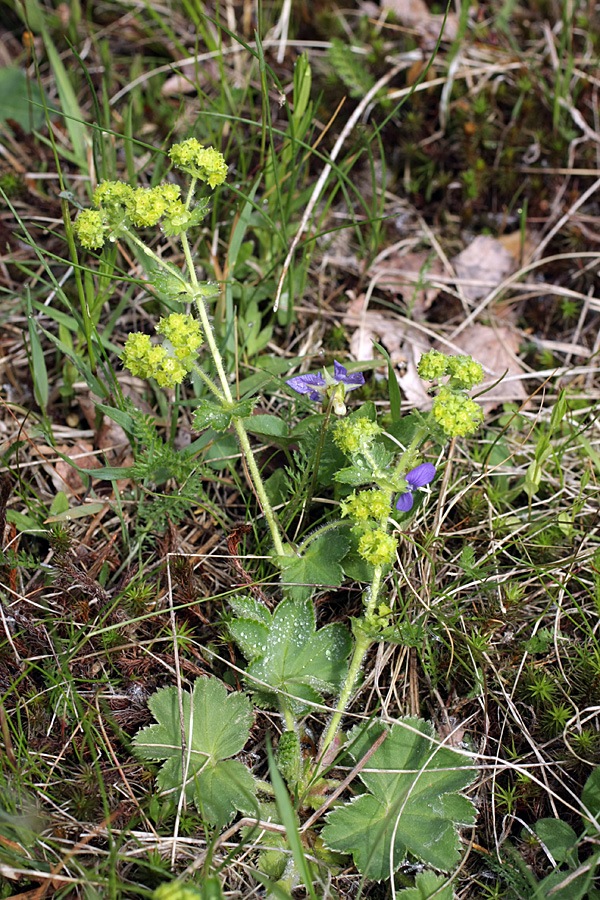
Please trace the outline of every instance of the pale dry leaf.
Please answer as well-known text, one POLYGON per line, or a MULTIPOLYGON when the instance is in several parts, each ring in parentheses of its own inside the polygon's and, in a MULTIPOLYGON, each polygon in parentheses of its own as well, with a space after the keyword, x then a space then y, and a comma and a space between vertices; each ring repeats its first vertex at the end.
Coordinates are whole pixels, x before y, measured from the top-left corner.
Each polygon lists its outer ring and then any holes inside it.
POLYGON ((47 463, 42 466, 50 476, 54 487, 57 492, 62 491, 69 495, 76 495, 83 494, 86 488, 80 475, 75 466, 84 469, 93 469, 98 468, 102 465, 94 454, 92 444, 83 440, 78 440, 72 445, 62 444, 55 447, 38 446, 39 452, 45 457, 55 459, 58 452, 72 460, 74 465, 61 458, 52 463, 47 463))
POLYGON ((183 65, 172 75, 166 79, 161 89, 161 95, 165 97, 176 97, 182 94, 191 94, 197 92, 200 78, 209 77, 216 80, 220 78, 220 74, 216 65, 214 59, 204 59, 200 65, 194 62, 189 62, 183 65))
MULTIPOLYGON (((434 45, 437 41, 444 22, 444 15, 432 14, 423 0, 382 0, 382 8, 392 11, 400 23, 420 34, 425 40, 426 46, 434 45)), ((458 32, 458 19, 454 13, 449 11, 444 27, 442 40, 451 42, 456 39, 458 32)))
POLYGON ((457 725, 457 719, 451 716, 447 718, 447 721, 440 724, 438 728, 438 736, 446 747, 460 748, 464 747, 465 728, 461 725, 457 725))
POLYGON ((389 353, 392 363, 396 369, 396 377, 408 404, 424 409, 431 405, 431 400, 426 391, 424 383, 417 374, 416 366, 422 354, 432 348, 424 335, 410 325, 410 322, 376 311, 365 309, 365 294, 352 298, 342 324, 354 329, 350 342, 350 350, 353 357, 359 360, 369 360, 374 358, 373 339, 381 343, 389 353), (398 371, 398 367, 402 368, 404 375, 398 371))
POLYGON ((367 274, 371 279, 375 278, 378 288, 400 295, 415 319, 420 320, 438 296, 440 288, 429 285, 431 281, 444 274, 443 266, 437 256, 428 251, 420 251, 403 254, 393 253, 374 263, 367 274))
MULTIPOLYGON (((454 342, 463 352, 470 355, 485 366, 486 377, 482 385, 477 387, 477 393, 487 385, 492 385, 501 375, 522 375, 523 369, 518 359, 520 340, 519 332, 506 325, 492 327, 476 323, 461 333, 454 342)), ((482 396, 480 402, 486 412, 505 402, 515 402, 520 404, 528 397, 522 380, 503 380, 482 396)))
POLYGON ((539 235, 535 232, 527 230, 523 233, 519 228, 518 230, 498 236, 498 240, 514 259, 517 267, 523 266, 524 261, 530 259, 539 241, 539 235))
POLYGON ((479 235, 452 261, 459 280, 465 297, 469 300, 476 300, 488 294, 506 278, 517 269, 517 261, 509 251, 495 238, 485 235, 479 235))
POLYGON ((97 449, 104 451, 104 463, 109 466, 126 466, 133 465, 133 458, 129 440, 123 428, 107 416, 102 414, 99 425, 97 425, 97 404, 99 400, 89 392, 78 394, 79 406, 90 428, 95 431, 95 445, 97 449))
POLYGON ((194 83, 195 72, 193 65, 183 66, 181 72, 173 75, 167 78, 161 88, 161 95, 164 97, 176 97, 182 94, 189 94, 196 93, 197 89, 194 83))

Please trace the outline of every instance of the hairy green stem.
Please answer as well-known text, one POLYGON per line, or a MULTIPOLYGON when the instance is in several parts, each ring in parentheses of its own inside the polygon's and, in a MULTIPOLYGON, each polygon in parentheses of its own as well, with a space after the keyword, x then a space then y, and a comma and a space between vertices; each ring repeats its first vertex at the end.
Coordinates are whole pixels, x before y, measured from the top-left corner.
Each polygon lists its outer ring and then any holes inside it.
POLYGON ((413 438, 408 448, 401 456, 396 466, 396 473, 406 472, 409 464, 412 462, 411 458, 420 445, 424 440, 428 433, 428 429, 426 426, 422 426, 417 429, 413 438))
POLYGON ((250 472, 253 484, 271 533, 275 550, 278 556, 285 556, 285 550, 276 517, 268 498, 260 472, 242 419, 234 416, 231 421, 235 429, 250 472))
MULTIPOLYGON (((232 422, 248 466, 253 484, 271 533, 274 547, 278 556, 285 556, 285 551, 279 526, 265 489, 261 474, 251 447, 247 432, 241 418, 233 415, 232 422)), ((225 403, 233 407, 234 400, 225 371, 221 354, 216 342, 213 329, 204 303, 199 299, 196 304, 202 326, 222 387, 225 403)), ((188 269, 190 281, 193 288, 198 288, 198 282, 187 235, 181 234, 182 245, 188 269)))
MULTIPOLYGON (((203 329, 219 378, 224 395, 227 401, 232 404, 234 402, 220 352, 217 345, 211 323, 204 303, 199 299, 196 304, 203 329)), ((193 289, 197 289, 199 285, 193 261, 188 239, 187 234, 183 233, 181 237, 182 246, 187 265, 190 283, 193 289)))
POLYGON ((223 394, 206 373, 198 365, 194 364, 193 367, 194 372, 201 378, 207 386, 220 402, 225 402, 225 398, 223 394))
MULTIPOLYGON (((372 642, 371 638, 363 633, 359 633, 356 639, 354 650, 346 678, 338 699, 335 711, 321 744, 320 752, 321 758, 333 741, 338 730, 341 721, 354 690, 364 658, 372 642)), ((365 612, 365 618, 372 616, 377 604, 382 581, 383 566, 375 566, 372 584, 369 589, 369 597, 365 612)))
POLYGON ((295 720, 290 708, 287 698, 282 698, 281 703, 281 710, 286 726, 286 730, 291 731, 295 731, 295 727, 296 725, 295 720))

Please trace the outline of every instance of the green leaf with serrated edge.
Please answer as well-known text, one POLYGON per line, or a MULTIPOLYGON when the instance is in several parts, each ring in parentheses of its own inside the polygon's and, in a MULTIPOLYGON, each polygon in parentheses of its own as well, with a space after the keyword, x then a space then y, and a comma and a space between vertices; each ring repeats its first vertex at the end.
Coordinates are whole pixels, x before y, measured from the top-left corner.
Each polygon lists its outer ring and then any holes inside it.
POLYGON ((213 297, 219 294, 220 288, 219 284, 216 282, 200 282, 194 286, 191 294, 195 300, 205 299, 213 297))
POLYGON ((377 442, 373 444, 371 451, 371 456, 376 466, 381 470, 386 469, 390 464, 394 458, 394 454, 385 449, 385 448, 381 443, 377 442))
MULTIPOLYGON (((600 766, 594 769, 588 778, 582 792, 581 799, 583 805, 587 810, 596 820, 600 820, 600 766)), ((584 821, 586 832, 597 836, 598 830, 597 826, 592 822, 587 821, 582 811, 582 817, 584 821)))
POLYGON ((247 419, 252 417, 252 413, 257 401, 257 397, 248 397, 243 400, 237 401, 232 409, 232 413, 236 418, 247 419))
POLYGON ((370 469, 363 469, 357 466, 351 466, 337 471, 334 475, 334 480, 340 483, 347 484, 351 486, 358 486, 373 482, 373 471, 370 469))
MULTIPOLYGON (((472 802, 457 792, 467 787, 475 777, 473 769, 466 766, 465 758, 454 751, 438 745, 431 725, 423 720, 408 718, 394 725, 359 776, 369 792, 330 813, 322 833, 325 844, 333 850, 351 852, 360 871, 368 878, 379 880, 389 877, 408 853, 439 870, 448 871, 457 864, 460 854, 460 844, 456 826, 474 824, 475 810, 472 802), (390 871, 390 852, 393 837, 392 866, 390 871)), ((368 729, 354 729, 349 736, 349 752, 356 761, 362 758, 385 729, 380 723, 373 723, 368 729)))
POLYGON ((255 620, 244 618, 237 618, 227 626, 231 636, 247 660, 251 661, 262 655, 265 643, 268 638, 269 630, 264 624, 259 623, 255 620))
POLYGON ((211 428, 217 431, 225 431, 230 425, 233 414, 231 410, 225 409, 221 404, 203 399, 199 403, 194 415, 194 419, 193 426, 195 431, 202 431, 208 428, 211 428))
POLYGON ((425 871, 417 874, 415 881, 415 886, 398 892, 397 896, 403 900, 428 900, 435 897, 435 900, 453 900, 453 892, 452 885, 447 883, 447 879, 430 871, 425 871))
POLYGON ((348 538, 337 531, 328 531, 311 542, 301 557, 278 557, 277 559, 282 571, 282 580, 287 594, 294 599, 301 600, 307 599, 313 592, 316 586, 341 586, 344 576, 340 561, 348 551, 350 544, 348 538))
MULTIPOLYGON (((207 820, 213 824, 224 825, 239 810, 252 813, 253 779, 242 764, 226 759, 241 751, 247 739, 252 722, 252 709, 247 697, 239 693, 228 694, 223 684, 216 678, 197 678, 191 694, 183 691, 182 702, 186 736, 186 756, 189 760, 185 794, 192 798, 207 820)), ((154 693, 147 704, 158 723, 139 730, 133 741, 134 751, 140 758, 167 760, 159 774, 158 783, 162 790, 179 793, 182 787, 181 729, 178 693, 176 687, 166 687, 154 693)))
MULTIPOLYGON (((226 824, 238 811, 251 815, 256 814, 257 804, 254 798, 256 787, 254 778, 242 763, 236 760, 221 760, 215 767, 208 765, 201 771, 189 769, 186 785, 186 797, 189 803, 193 801, 205 820, 209 823, 220 827, 226 824)), ((175 791, 178 799, 182 781, 181 769, 182 768, 181 750, 178 756, 167 760, 161 769, 157 778, 157 785, 163 791, 175 791)))
POLYGON ((533 829, 558 864, 566 862, 569 857, 577 865, 573 856, 573 852, 577 845, 578 839, 574 830, 565 822, 559 819, 545 818, 537 821, 533 829))
POLYGON ((263 624, 269 626, 273 620, 270 612, 264 604, 252 597, 241 596, 239 595, 230 597, 226 600, 236 616, 252 620, 263 624))
POLYGON ((153 287, 161 293, 171 296, 175 296, 188 292, 189 286, 184 280, 173 273, 165 271, 154 271, 149 280, 153 287))
MULTIPOLYGON (((339 531, 349 539, 349 550, 341 561, 345 576, 350 579, 356 581, 370 583, 373 581, 374 573, 374 568, 362 557, 358 554, 358 547, 360 536, 353 531, 350 525, 340 527, 339 531)), ((384 576, 389 572, 391 565, 386 565, 381 572, 384 576)))
POLYGON ((245 419, 251 416, 254 405, 257 401, 255 397, 251 397, 227 406, 204 399, 200 401, 194 416, 194 430, 201 431, 209 427, 217 431, 225 431, 230 425, 233 417, 245 419))
MULTIPOLYGON (((251 688, 260 695, 263 704, 277 709, 279 705, 275 691, 281 690, 297 698, 292 704, 293 711, 298 715, 308 710, 307 703, 302 701, 320 702, 323 694, 333 694, 337 692, 346 673, 346 661, 351 649, 351 638, 342 624, 333 623, 317 631, 313 604, 309 601, 299 603, 287 598, 279 604, 274 613, 271 626, 265 629, 263 643, 260 654, 253 659, 247 671, 250 679, 257 679, 273 688, 273 693, 261 684, 251 688)), ((253 638, 257 637, 259 626, 255 622, 253 638)), ((249 625, 243 622, 242 627, 249 625)))

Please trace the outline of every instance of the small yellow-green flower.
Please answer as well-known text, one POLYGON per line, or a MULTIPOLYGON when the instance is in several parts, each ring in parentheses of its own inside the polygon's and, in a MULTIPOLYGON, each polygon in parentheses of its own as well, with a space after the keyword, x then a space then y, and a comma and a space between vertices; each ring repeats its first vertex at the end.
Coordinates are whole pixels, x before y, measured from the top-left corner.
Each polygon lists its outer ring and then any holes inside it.
POLYGON ((129 184, 118 181, 104 181, 99 184, 94 192, 93 198, 96 206, 101 206, 106 212, 109 218, 116 214, 122 214, 125 208, 130 201, 133 194, 133 189, 129 184))
POLYGON ((192 214, 180 199, 169 203, 164 216, 163 225, 166 234, 171 235, 179 234, 186 230, 192 218, 192 214))
POLYGON ((189 315, 175 313, 161 320, 155 329, 166 337, 165 345, 152 344, 149 336, 141 333, 129 334, 122 356, 123 365, 134 375, 145 379, 153 377, 161 387, 172 387, 183 382, 186 376, 192 371, 197 351, 203 340, 199 322, 189 315))
POLYGON ((351 455, 360 452, 360 450, 368 448, 372 443, 374 439, 382 430, 378 424, 365 417, 361 417, 353 419, 341 419, 337 421, 333 429, 333 438, 338 447, 347 455, 351 455))
POLYGON ((461 387, 468 390, 481 382, 484 376, 482 367, 480 363, 474 360, 471 356, 462 355, 448 357, 448 365, 447 370, 451 377, 451 382, 452 386, 461 387))
POLYGON ((223 182, 227 176, 228 167, 221 152, 212 147, 205 148, 194 137, 170 147, 169 155, 174 165, 202 181, 207 182, 212 189, 223 182))
POLYGON ((445 354, 434 350, 432 350, 421 356, 417 368, 419 376, 426 381, 431 381, 441 378, 447 373, 448 367, 448 358, 445 354))
POLYGON ((340 504, 342 516, 348 516, 360 523, 365 522, 370 519, 380 521, 387 518, 390 512, 390 494, 382 490, 366 490, 359 493, 354 492, 344 500, 340 504))
POLYGON ((127 204, 127 213, 133 225, 137 227, 151 227, 157 224, 169 205, 163 194, 162 186, 152 188, 138 188, 133 191, 132 195, 127 204))
POLYGON ((479 405, 461 392, 454 391, 443 385, 433 403, 432 412, 434 418, 448 437, 452 437, 470 434, 477 430, 483 418, 483 411, 479 405))
POLYGON ((180 360, 185 360, 196 355, 203 341, 203 337, 199 321, 189 314, 174 313, 160 320, 155 330, 164 336, 172 345, 175 357, 180 360))
POLYGON ((374 566, 383 566, 391 564, 394 561, 397 547, 397 542, 395 538, 381 529, 376 529, 365 533, 360 538, 358 546, 359 555, 369 563, 374 566))
POLYGON ((104 245, 106 237, 106 233, 109 229, 104 212, 100 210, 84 209, 79 215, 73 226, 74 231, 82 246, 88 249, 99 249, 104 245))

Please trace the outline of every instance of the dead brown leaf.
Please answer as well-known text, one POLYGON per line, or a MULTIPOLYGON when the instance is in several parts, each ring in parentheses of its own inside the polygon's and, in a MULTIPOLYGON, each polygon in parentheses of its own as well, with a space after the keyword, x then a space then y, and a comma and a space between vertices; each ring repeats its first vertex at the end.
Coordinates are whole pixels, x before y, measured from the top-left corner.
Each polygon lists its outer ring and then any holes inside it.
POLYGON ((75 466, 84 469, 92 469, 99 468, 101 464, 97 457, 92 453, 94 449, 91 443, 83 440, 78 440, 73 445, 63 444, 55 447, 43 446, 37 446, 43 457, 55 459, 57 452, 62 454, 72 460, 74 465, 61 458, 52 463, 48 462, 43 466, 50 476, 54 487, 57 492, 62 491, 69 495, 80 495, 86 491, 81 477, 75 466))
POLYGON ((524 234, 520 229, 513 232, 507 233, 499 236, 498 240, 502 245, 513 257, 517 266, 522 266, 524 262, 531 257, 539 241, 539 234, 526 230, 524 234))
POLYGON ((365 295, 353 296, 342 324, 354 329, 350 342, 351 353, 357 360, 369 360, 374 358, 373 340, 380 342, 388 352, 394 366, 402 368, 402 373, 396 370, 396 377, 407 402, 412 406, 424 409, 431 405, 431 400, 426 391, 424 383, 418 376, 416 367, 422 353, 432 348, 426 337, 407 321, 400 318, 365 308, 365 295))
MULTIPOLYGON (((454 342, 464 352, 483 364, 490 374, 486 376, 484 383, 477 389, 493 384, 501 375, 522 375, 523 369, 518 358, 520 335, 515 329, 505 325, 492 327, 476 323, 461 333, 454 342)), ((502 381, 482 396, 480 401, 485 411, 489 411, 504 402, 513 402, 522 403, 528 396, 521 379, 511 381, 502 381)))
POLYGON ((367 273, 371 278, 376 278, 377 286, 382 289, 400 295, 416 320, 420 320, 438 296, 440 288, 428 286, 429 280, 443 275, 443 267, 438 257, 430 252, 419 251, 402 254, 395 252, 376 262, 367 273))
POLYGON ((487 235, 478 235, 459 255, 454 258, 453 262, 459 281, 468 283, 462 284, 462 289, 466 298, 470 300, 476 300, 486 295, 517 269, 517 262, 515 258, 502 244, 499 240, 487 235))
POLYGON ((425 46, 434 46, 443 27, 443 40, 451 42, 456 39, 458 32, 458 19, 454 13, 449 12, 444 26, 444 15, 432 14, 423 0, 382 0, 382 8, 392 11, 400 23, 414 30, 424 38, 425 46))

